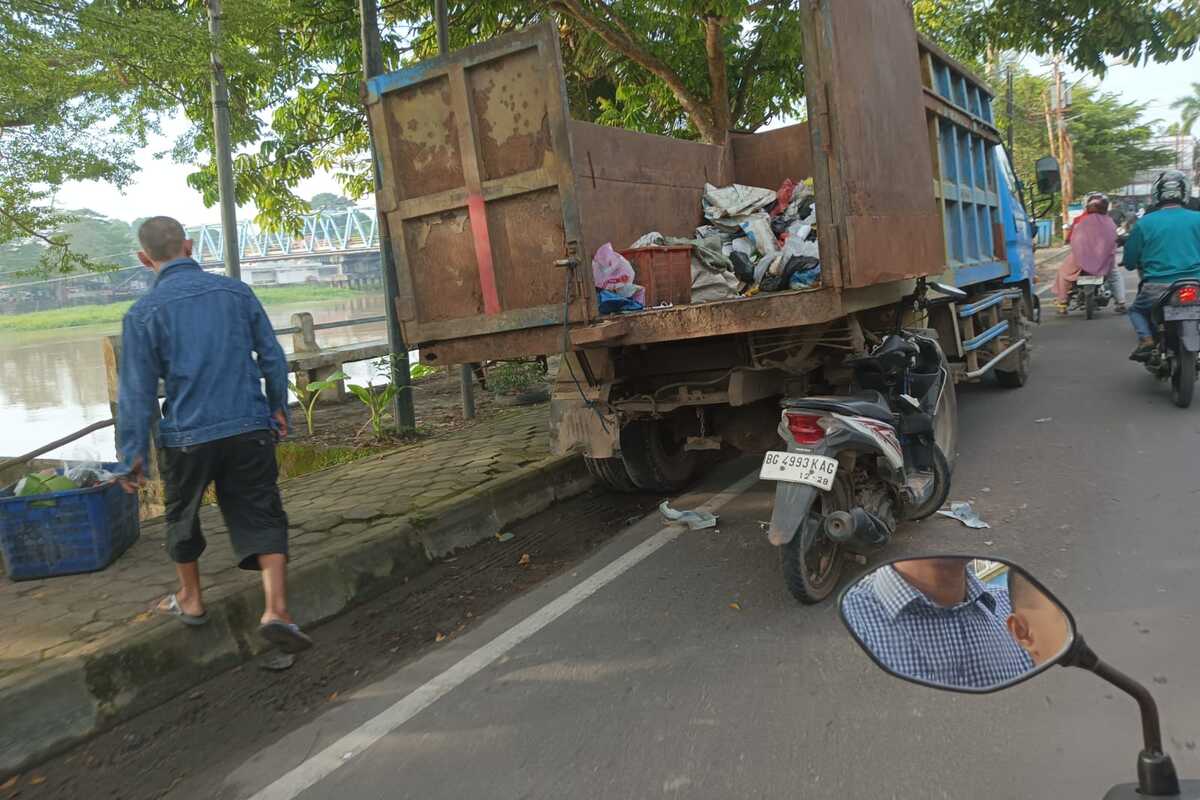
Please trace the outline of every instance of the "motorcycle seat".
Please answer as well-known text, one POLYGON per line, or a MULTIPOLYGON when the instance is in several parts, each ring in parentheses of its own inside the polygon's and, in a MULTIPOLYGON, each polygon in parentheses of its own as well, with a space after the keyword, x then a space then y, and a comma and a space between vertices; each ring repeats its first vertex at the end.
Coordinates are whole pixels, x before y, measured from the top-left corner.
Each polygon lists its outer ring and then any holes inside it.
POLYGON ((894 415, 885 398, 880 392, 871 390, 856 393, 850 396, 812 396, 785 400, 784 405, 788 410, 802 410, 807 409, 830 412, 851 416, 859 416, 883 422, 894 423, 894 415))

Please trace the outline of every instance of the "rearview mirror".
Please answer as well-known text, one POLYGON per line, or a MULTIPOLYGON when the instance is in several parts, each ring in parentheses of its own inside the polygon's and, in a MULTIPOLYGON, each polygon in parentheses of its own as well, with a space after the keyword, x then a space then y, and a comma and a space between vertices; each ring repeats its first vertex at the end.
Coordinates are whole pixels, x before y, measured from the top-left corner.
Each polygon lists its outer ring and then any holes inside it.
POLYGON ((1046 156, 1037 160, 1035 165, 1037 185, 1040 194, 1045 195, 1055 194, 1061 190, 1061 179, 1060 168, 1058 160, 1052 156, 1046 156))
POLYGON ((957 287, 944 284, 934 281, 928 281, 927 286, 940 293, 961 301, 967 299, 968 293, 957 287))
POLYGON ((1036 675, 1066 657, 1076 639, 1075 622, 1065 607, 1024 569, 1007 561, 966 556, 938 556, 893 561, 867 572, 844 590, 839 601, 841 619, 855 639, 878 666, 896 677, 933 688, 970 693, 985 693, 1007 688, 1036 675))

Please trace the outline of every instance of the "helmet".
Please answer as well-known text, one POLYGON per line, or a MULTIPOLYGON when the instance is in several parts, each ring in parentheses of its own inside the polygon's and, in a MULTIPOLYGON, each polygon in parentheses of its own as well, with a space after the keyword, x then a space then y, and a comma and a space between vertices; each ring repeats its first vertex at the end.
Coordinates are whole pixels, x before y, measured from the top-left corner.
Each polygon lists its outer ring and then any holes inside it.
POLYGON ((1102 212, 1107 213, 1110 203, 1109 198, 1103 193, 1096 192, 1088 195, 1086 199, 1085 207, 1099 206, 1102 212))
POLYGON ((1182 204, 1188 202, 1190 190, 1188 180, 1185 174, 1177 170, 1167 170, 1160 174, 1153 184, 1151 195, 1154 204, 1159 205, 1166 203, 1177 203, 1182 204))

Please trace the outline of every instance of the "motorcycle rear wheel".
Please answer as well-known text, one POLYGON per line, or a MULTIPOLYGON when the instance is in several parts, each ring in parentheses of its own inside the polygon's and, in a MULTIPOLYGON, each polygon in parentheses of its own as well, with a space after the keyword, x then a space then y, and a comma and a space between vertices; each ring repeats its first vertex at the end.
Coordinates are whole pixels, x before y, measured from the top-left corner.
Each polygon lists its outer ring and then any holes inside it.
POLYGON ((1091 320, 1094 318, 1097 304, 1095 290, 1091 287, 1084 287, 1085 303, 1085 315, 1087 320, 1091 320))
POLYGON ((1196 362, 1197 354, 1187 350, 1183 343, 1179 342, 1176 346, 1176 357, 1174 361, 1171 377, 1172 389, 1172 398, 1175 405, 1181 408, 1187 408, 1191 406, 1196 378, 1196 362))
MULTIPOLYGON (((789 592, 802 604, 811 605, 819 603, 828 597, 837 587, 844 564, 842 546, 826 537, 822 524, 813 525, 806 522, 787 545, 780 550, 783 575, 789 592)), ((851 507, 852 495, 850 484, 846 478, 839 476, 830 491, 819 493, 810 515, 822 517, 836 510, 848 511, 851 507)))

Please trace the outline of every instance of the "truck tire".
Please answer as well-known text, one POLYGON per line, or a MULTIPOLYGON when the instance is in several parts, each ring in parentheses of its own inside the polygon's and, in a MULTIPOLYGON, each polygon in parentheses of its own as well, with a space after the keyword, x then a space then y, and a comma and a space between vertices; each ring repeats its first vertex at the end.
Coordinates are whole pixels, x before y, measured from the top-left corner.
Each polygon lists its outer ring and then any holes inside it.
POLYGON ((589 473, 599 482, 612 490, 623 493, 634 493, 638 491, 638 487, 632 481, 621 458, 595 458, 585 457, 585 464, 589 473))
MULTIPOLYGON (((1002 364, 1009 368, 1005 369, 998 366, 994 369, 995 378, 1001 387, 1014 389, 1023 387, 1028 379, 1028 373, 1030 358, 1028 341, 1025 346, 1017 353, 1006 358, 1002 364)), ((1018 307, 1016 319, 1011 321, 1016 323, 1016 329, 1023 337, 1028 327, 1028 318, 1025 302, 1021 302, 1018 307)))
POLYGON ((697 453, 685 450, 686 438, 678 436, 667 421, 660 419, 642 419, 633 421, 622 427, 620 434, 622 460, 632 482, 639 490, 651 492, 675 492, 687 486, 695 473, 698 460, 697 453))
MULTIPOLYGON (((836 589, 844 564, 844 558, 841 545, 827 538, 824 533, 823 526, 817 525, 814 530, 806 532, 804 526, 780 551, 783 576, 789 592, 802 604, 811 605, 820 603, 836 589)), ((839 476, 830 491, 818 493, 813 512, 822 517, 834 511, 848 511, 851 507, 851 487, 846 479, 839 476)))

